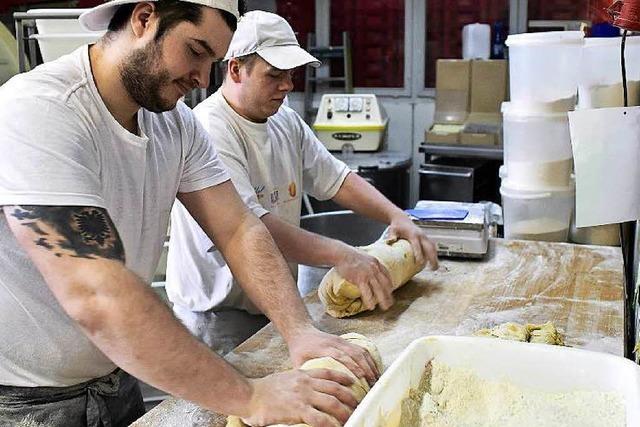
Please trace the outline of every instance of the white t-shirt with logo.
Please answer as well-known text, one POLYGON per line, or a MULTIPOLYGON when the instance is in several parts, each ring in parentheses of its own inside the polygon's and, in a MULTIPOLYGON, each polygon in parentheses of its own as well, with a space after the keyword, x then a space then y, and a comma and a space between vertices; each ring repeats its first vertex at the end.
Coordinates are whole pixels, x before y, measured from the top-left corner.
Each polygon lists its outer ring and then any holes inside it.
MULTIPOLYGON (((122 128, 109 112, 98 92, 92 76, 87 45, 72 53, 12 79, 0 88, 0 207, 14 205, 90 206, 105 208, 115 224, 123 243, 127 267, 150 283, 162 249, 172 206, 177 192, 193 192, 230 179, 205 132, 186 105, 179 103, 175 109, 158 115, 142 109, 138 113, 139 137, 122 128)), ((9 228, 4 214, 0 212, 0 360, 0 384, 19 386, 65 386, 79 383, 108 374, 116 367, 87 337, 61 307, 38 271, 9 228)))
MULTIPOLYGON (((333 199, 350 170, 347 166, 330 154, 296 112, 284 105, 264 123, 251 122, 234 111, 219 90, 195 108, 194 112, 211 136, 216 148, 245 204, 259 217, 271 213, 292 225, 299 226, 303 191, 320 200, 333 199)), ((167 295, 173 303, 189 310, 202 312, 212 309, 241 308, 253 313, 260 312, 249 300, 235 281, 221 254, 181 204, 177 201, 171 216, 171 233, 167 266, 167 295)), ((297 273, 297 265, 291 263, 292 273, 297 273)))

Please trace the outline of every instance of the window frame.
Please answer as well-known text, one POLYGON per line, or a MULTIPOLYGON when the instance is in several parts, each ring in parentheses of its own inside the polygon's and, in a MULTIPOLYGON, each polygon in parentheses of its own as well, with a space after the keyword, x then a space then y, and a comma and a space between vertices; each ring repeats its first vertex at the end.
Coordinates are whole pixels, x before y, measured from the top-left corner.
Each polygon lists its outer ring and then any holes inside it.
MULTIPOLYGON (((427 53, 426 48, 426 34, 427 24, 426 7, 428 0, 404 0, 404 8, 405 12, 404 21, 405 25, 404 38, 404 66, 403 87, 399 88, 369 87, 354 87, 354 93, 372 93, 383 97, 400 98, 435 98, 435 88, 424 85, 426 75, 425 58, 427 53)), ((528 0, 509 0, 509 22, 510 34, 525 32, 527 27, 527 18, 528 0)), ((315 0, 316 14, 316 34, 329 38, 331 25, 330 18, 330 0, 315 0)))

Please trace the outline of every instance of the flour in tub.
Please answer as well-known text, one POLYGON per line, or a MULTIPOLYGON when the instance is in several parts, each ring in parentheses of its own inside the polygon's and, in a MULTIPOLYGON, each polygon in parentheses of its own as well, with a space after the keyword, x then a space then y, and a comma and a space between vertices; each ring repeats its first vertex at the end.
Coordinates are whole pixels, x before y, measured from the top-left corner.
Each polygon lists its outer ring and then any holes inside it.
POLYGON ((490 381, 480 378, 472 371, 468 369, 452 367, 434 360, 428 363, 418 388, 410 391, 409 396, 402 401, 401 415, 398 426, 407 427, 564 427, 626 427, 624 398, 621 394, 613 392, 590 391, 550 392, 519 387, 507 381, 490 381))

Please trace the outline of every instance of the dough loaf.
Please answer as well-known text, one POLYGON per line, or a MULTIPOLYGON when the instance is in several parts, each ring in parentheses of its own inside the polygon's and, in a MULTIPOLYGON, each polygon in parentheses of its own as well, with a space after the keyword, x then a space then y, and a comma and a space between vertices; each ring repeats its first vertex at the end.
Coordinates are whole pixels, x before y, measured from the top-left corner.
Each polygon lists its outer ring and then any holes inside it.
MULTIPOLYGON (((402 286, 425 267, 425 263, 417 263, 410 242, 401 239, 393 242, 378 241, 360 249, 379 260, 388 270, 392 279, 394 290, 402 286)), ((358 287, 344 279, 339 275, 334 267, 324 277, 318 289, 319 297, 325 307, 326 312, 333 317, 339 318, 352 316, 365 310, 361 299, 361 295, 358 287)))
MULTIPOLYGON (((351 390, 359 403, 362 400, 370 388, 367 382, 364 378, 358 378, 346 367, 341 363, 330 357, 324 357, 309 360, 300 367, 301 370, 326 369, 332 369, 344 373, 353 379, 351 390)), ((340 336, 344 339, 367 350, 372 357, 380 373, 384 370, 379 352, 375 344, 369 338, 357 333, 348 333, 340 336)), ((246 425, 242 422, 240 418, 233 416, 228 416, 226 427, 245 427, 246 425)), ((298 424, 292 425, 276 424, 268 427, 311 427, 306 424, 298 424)))
POLYGON ((551 321, 543 324, 530 324, 522 325, 512 322, 508 322, 489 329, 481 329, 473 334, 477 336, 494 337, 503 339, 526 342, 550 344, 551 345, 564 345, 564 338, 551 321))

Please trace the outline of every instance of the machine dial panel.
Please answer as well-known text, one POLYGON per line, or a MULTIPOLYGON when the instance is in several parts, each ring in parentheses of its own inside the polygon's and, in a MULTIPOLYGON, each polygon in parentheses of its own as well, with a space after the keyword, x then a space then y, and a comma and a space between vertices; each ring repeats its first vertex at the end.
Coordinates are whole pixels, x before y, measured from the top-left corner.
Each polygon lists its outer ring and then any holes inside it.
POLYGON ((362 112, 363 110, 363 98, 361 97, 350 97, 349 100, 349 111, 352 112, 362 112))
POLYGON ((336 97, 334 100, 335 111, 338 112, 345 112, 349 111, 349 98, 345 97, 336 97))

